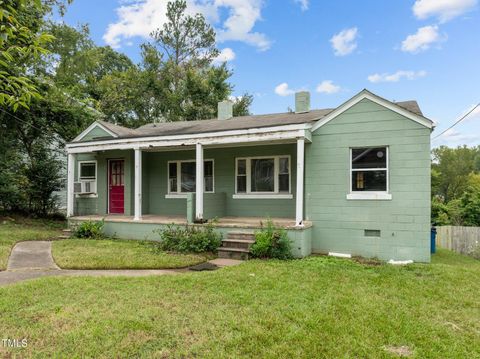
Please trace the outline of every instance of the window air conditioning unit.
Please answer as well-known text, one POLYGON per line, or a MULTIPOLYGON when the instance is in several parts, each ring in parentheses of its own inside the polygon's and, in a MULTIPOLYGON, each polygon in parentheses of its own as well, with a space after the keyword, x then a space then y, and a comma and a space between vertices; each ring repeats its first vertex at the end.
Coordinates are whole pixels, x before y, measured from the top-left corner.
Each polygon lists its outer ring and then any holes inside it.
POLYGON ((79 194, 91 194, 96 193, 96 185, 95 181, 82 181, 80 182, 75 182, 74 185, 74 193, 79 194))

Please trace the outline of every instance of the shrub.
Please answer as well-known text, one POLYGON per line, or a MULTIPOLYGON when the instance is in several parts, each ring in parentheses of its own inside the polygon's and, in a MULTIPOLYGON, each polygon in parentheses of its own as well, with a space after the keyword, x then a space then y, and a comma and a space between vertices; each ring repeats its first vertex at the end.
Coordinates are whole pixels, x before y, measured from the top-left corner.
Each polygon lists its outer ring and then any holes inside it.
POLYGON ((162 240, 158 245, 161 250, 178 252, 191 253, 214 252, 221 245, 222 235, 214 231, 214 227, 211 223, 204 226, 194 226, 188 225, 182 226, 178 226, 171 224, 165 229, 160 229, 156 231, 160 236, 162 240))
POLYGON ((74 236, 78 238, 97 239, 105 238, 106 237, 103 232, 104 222, 103 220, 101 221, 87 221, 83 222, 75 228, 74 236))
POLYGON ((252 246, 250 250, 253 257, 264 258, 289 259, 293 257, 291 251, 291 242, 287 234, 286 230, 280 228, 276 228, 272 221, 268 219, 267 226, 263 228, 259 231, 255 232, 255 239, 256 241, 252 246))

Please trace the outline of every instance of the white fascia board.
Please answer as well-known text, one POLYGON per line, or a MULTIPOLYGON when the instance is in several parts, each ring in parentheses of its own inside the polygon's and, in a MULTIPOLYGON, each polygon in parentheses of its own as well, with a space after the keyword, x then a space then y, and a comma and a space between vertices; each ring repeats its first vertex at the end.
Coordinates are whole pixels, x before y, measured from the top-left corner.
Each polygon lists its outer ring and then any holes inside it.
POLYGON ((95 121, 85 130, 76 137, 72 142, 76 142, 80 141, 92 130, 96 127, 98 127, 100 128, 112 136, 112 137, 116 138, 119 136, 118 135, 107 128, 100 123, 96 121, 95 121))
POLYGON ((406 110, 394 103, 384 99, 366 90, 364 90, 359 93, 343 104, 338 107, 333 111, 318 121, 312 126, 311 131, 313 132, 322 126, 326 124, 338 116, 364 99, 367 99, 380 105, 397 113, 422 125, 428 128, 433 129, 434 123, 428 119, 422 116, 418 115, 406 110))
POLYGON ((303 129, 296 130, 267 132, 252 134, 246 133, 242 134, 214 137, 200 137, 186 138, 182 136, 174 136, 181 137, 177 139, 172 136, 167 140, 167 136, 157 139, 146 138, 128 139, 128 141, 119 140, 117 141, 109 141, 106 143, 102 143, 103 141, 67 145, 67 153, 84 153, 109 150, 117 149, 121 150, 134 149, 136 148, 145 149, 165 147, 170 147, 193 146, 199 143, 206 146, 213 145, 225 145, 237 143, 261 142, 290 140, 305 137, 308 131, 303 129))

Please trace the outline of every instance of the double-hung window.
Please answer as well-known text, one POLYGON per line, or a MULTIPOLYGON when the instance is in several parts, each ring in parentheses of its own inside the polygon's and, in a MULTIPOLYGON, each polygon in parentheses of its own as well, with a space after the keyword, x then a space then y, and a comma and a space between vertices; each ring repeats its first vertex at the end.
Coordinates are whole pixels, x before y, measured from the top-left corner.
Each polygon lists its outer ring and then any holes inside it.
POLYGON ((80 161, 79 164, 79 168, 78 177, 81 184, 81 193, 89 193, 93 194, 96 193, 97 171, 97 165, 96 161, 80 161))
POLYGON ((260 157, 236 158, 236 195, 276 195, 289 195, 291 192, 291 179, 290 156, 274 156, 270 157, 260 157))
POLYGON ((350 199, 357 199, 354 195, 359 195, 358 199, 364 198, 371 199, 390 199, 391 197, 388 193, 389 189, 388 176, 388 147, 371 147, 351 148, 351 166, 350 175, 351 179, 350 192, 350 199))
MULTIPOLYGON (((189 160, 187 161, 172 161, 168 163, 168 194, 174 194, 187 193, 196 191, 196 164, 194 160, 189 160)), ((204 192, 214 192, 214 169, 213 160, 204 160, 204 192)))

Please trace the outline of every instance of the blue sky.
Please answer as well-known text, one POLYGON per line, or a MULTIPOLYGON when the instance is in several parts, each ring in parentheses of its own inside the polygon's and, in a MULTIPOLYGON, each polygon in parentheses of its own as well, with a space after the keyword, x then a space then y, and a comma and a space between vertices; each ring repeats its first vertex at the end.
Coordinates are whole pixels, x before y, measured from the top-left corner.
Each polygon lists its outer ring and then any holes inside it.
MULTIPOLYGON (((293 92, 300 89, 309 90, 312 96, 312 108, 336 107, 364 88, 390 100, 417 100, 426 116, 438 123, 432 137, 438 134, 480 101, 480 5, 478 0, 367 0, 363 1, 277 0, 189 0, 189 12, 202 12, 217 31, 218 45, 234 74, 231 80, 235 87, 235 96, 247 92, 255 95, 252 112, 256 114, 282 112, 294 103, 293 92)), ((139 44, 147 40, 151 30, 162 25, 165 18, 166 0, 75 0, 68 10, 64 20, 71 25, 89 23, 92 37, 98 45, 110 45, 131 57, 134 62, 139 62, 139 44)), ((480 145, 480 109, 477 109, 469 118, 433 142, 432 146, 446 144, 453 146, 461 144, 480 145)))

